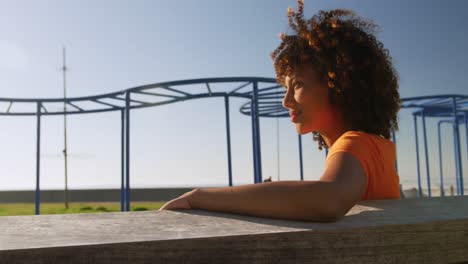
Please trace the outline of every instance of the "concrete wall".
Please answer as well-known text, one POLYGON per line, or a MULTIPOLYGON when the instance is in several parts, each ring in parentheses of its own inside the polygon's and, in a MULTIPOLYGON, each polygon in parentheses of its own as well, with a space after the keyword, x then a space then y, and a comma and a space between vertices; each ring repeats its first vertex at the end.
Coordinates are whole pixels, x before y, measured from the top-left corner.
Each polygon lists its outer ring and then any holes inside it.
MULTIPOLYGON (((96 189, 92 190, 68 190, 68 198, 69 202, 120 202, 120 189, 96 189)), ((168 201, 194 189, 195 188, 157 188, 153 189, 131 189, 131 201, 168 201)), ((33 203, 35 200, 35 191, 28 190, 26 191, 0 191, 0 203, 33 203)), ((64 190, 44 190, 40 192, 40 201, 48 203, 53 202, 64 202, 64 190)))
POLYGON ((110 263, 114 264, 125 263, 139 264, 152 263, 254 264, 275 263, 362 263, 468 263, 468 196, 454 196, 417 199, 367 201, 358 203, 339 221, 328 223, 275 219, 230 213, 220 213, 203 210, 154 210, 138 212, 122 212, 67 214, 0 217, 0 263, 52 264, 57 263, 110 263))

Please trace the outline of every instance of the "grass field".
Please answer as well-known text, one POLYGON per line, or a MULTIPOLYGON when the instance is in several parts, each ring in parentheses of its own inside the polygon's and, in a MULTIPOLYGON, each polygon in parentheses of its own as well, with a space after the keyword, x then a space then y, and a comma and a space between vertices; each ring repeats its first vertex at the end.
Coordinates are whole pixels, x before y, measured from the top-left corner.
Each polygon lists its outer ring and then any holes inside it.
MULTIPOLYGON (((44 214, 58 214, 81 213, 91 213, 114 212, 120 211, 120 202, 97 202, 95 203, 69 203, 69 208, 65 209, 64 203, 41 203, 40 210, 41 215, 44 214)), ((35 207, 34 203, 10 203, 8 204, 0 204, 0 216, 29 215, 35 215, 35 207)), ((135 211, 156 210, 166 203, 164 202, 135 202, 131 204, 131 211, 135 211)))

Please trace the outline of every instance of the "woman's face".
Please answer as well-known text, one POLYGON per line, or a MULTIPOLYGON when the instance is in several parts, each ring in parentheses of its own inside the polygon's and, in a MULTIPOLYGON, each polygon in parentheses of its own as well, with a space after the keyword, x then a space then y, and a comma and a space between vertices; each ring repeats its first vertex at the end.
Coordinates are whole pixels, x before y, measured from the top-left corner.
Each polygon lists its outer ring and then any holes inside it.
POLYGON ((296 129, 298 134, 305 134, 314 131, 322 133, 332 127, 336 119, 336 114, 335 107, 329 103, 328 94, 328 85, 320 83, 320 79, 318 73, 311 68, 313 67, 301 66, 296 69, 293 75, 285 77, 286 93, 283 99, 283 106, 289 110, 292 122, 295 123, 296 129))

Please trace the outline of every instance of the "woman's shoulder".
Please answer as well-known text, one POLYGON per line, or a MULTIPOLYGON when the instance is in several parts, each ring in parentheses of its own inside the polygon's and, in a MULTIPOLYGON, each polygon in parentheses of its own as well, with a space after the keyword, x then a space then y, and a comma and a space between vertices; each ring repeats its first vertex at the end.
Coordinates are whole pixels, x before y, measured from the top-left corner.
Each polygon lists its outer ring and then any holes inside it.
MULTIPOLYGON (((366 139, 374 141, 376 141, 384 143, 389 143, 393 144, 394 143, 390 140, 381 135, 379 135, 362 131, 352 130, 351 130, 344 132, 334 143, 339 142, 345 140, 359 140, 366 139)), ((333 143, 332 148, 334 144, 333 143)))
POLYGON ((347 150, 353 150, 361 152, 366 152, 370 154, 369 152, 380 152, 384 149, 393 150, 395 147, 394 143, 390 140, 380 135, 369 133, 362 131, 357 131, 351 130, 343 133, 333 144, 330 148, 330 153, 347 150))
POLYGON ((326 165, 329 162, 331 157, 338 153, 345 152, 349 153, 359 160, 368 177, 375 173, 380 164, 389 162, 393 164, 395 157, 395 144, 384 137, 374 134, 361 131, 346 131, 334 142, 329 151, 326 158, 326 165))

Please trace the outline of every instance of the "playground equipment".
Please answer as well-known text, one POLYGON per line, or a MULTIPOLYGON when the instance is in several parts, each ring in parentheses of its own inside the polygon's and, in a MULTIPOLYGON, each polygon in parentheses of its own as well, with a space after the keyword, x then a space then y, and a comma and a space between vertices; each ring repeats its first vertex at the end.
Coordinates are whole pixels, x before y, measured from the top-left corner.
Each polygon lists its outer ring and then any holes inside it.
MULTIPOLYGON (((120 111, 121 116, 121 211, 130 211, 130 126, 131 110, 142 108, 159 106, 188 100, 212 97, 224 97, 225 103, 227 143, 229 186, 232 186, 232 176, 229 111, 229 97, 245 98, 253 102, 251 112, 254 166, 254 183, 262 182, 259 121, 258 108, 258 99, 260 87, 262 91, 281 88, 274 78, 244 77, 227 77, 225 78, 211 78, 184 80, 151 84, 127 89, 122 91, 93 96, 69 98, 48 98, 32 99, 10 98, 0 98, 0 103, 7 104, 6 110, 0 114, 10 116, 37 116, 36 178, 35 207, 35 214, 40 214, 40 163, 41 129, 41 117, 46 116, 86 114, 115 111, 120 111), (213 84, 226 86, 225 92, 213 92, 211 88, 213 84), (191 93, 189 89, 195 85, 205 88, 206 92, 196 93, 191 93), (65 112, 66 107, 56 109, 57 104, 70 106, 65 112), (132 98, 132 96, 146 96, 144 100, 132 98), (23 106, 18 110, 14 108, 16 104, 23 106)), ((287 115, 287 111, 283 110, 283 116, 287 115)))
MULTIPOLYGON (((226 130, 229 186, 232 186, 232 179, 229 100, 230 97, 244 98, 248 100, 240 109, 240 113, 251 116, 254 183, 262 183, 260 132, 259 117, 272 118, 290 117, 288 111, 283 107, 281 102, 285 92, 284 88, 273 78, 249 77, 224 77, 220 78, 211 78, 184 80, 151 84, 127 89, 122 91, 93 96, 69 98, 42 98, 38 99, 0 98, 0 104, 7 104, 6 110, 0 113, 4 116, 37 116, 36 172, 35 213, 40 215, 40 158, 41 136, 41 120, 43 116, 87 114, 103 112, 119 111, 121 124, 121 189, 120 195, 121 205, 121 211, 130 211, 130 127, 131 110, 175 103, 188 100, 211 97, 224 97, 225 101, 226 130), (211 88, 215 84, 227 87, 224 92, 213 92, 211 88), (201 87, 206 91, 199 93, 190 93, 193 86, 201 87), (135 96, 145 96, 145 100, 132 98, 135 96), (23 105, 23 109, 15 109, 16 104, 23 105), (58 104, 66 106, 59 109, 53 108, 58 104)), ((464 122, 468 137, 467 119, 468 107, 468 96, 460 95, 438 95, 402 99, 402 108, 418 108, 413 114, 415 122, 415 128, 418 184, 420 197, 422 193, 419 164, 419 150, 417 125, 416 121, 418 116, 422 118, 428 188, 428 195, 431 197, 429 167, 425 121, 426 117, 440 118, 439 126, 443 123, 451 123, 454 128, 454 138, 457 178, 457 194, 463 195, 463 182, 459 130, 458 126, 464 122)), ((303 180, 302 141, 302 136, 298 134, 300 179, 303 180)), ((442 155, 439 150, 440 159, 440 165, 442 168, 442 155)), ((396 142, 395 133, 392 133, 393 141, 396 142)), ((439 133, 439 148, 440 150, 440 131, 439 133)))
POLYGON ((402 107, 407 108, 418 108, 412 113, 414 121, 414 125, 416 148, 416 157, 418 188, 418 196, 422 196, 421 178, 420 167, 419 152, 418 129, 417 120, 419 116, 422 121, 423 140, 427 182, 428 196, 431 197, 431 188, 426 127, 425 119, 429 117, 438 119, 437 135, 438 135, 439 166, 440 172, 440 183, 441 196, 444 196, 443 173, 443 169, 441 145, 441 124, 446 123, 452 124, 453 132, 453 138, 456 175, 456 190, 458 195, 464 195, 464 183, 463 179, 461 151, 459 126, 465 124, 465 136, 467 140, 467 153, 468 151, 468 96, 462 95, 437 95, 431 96, 414 97, 403 99, 402 107))

